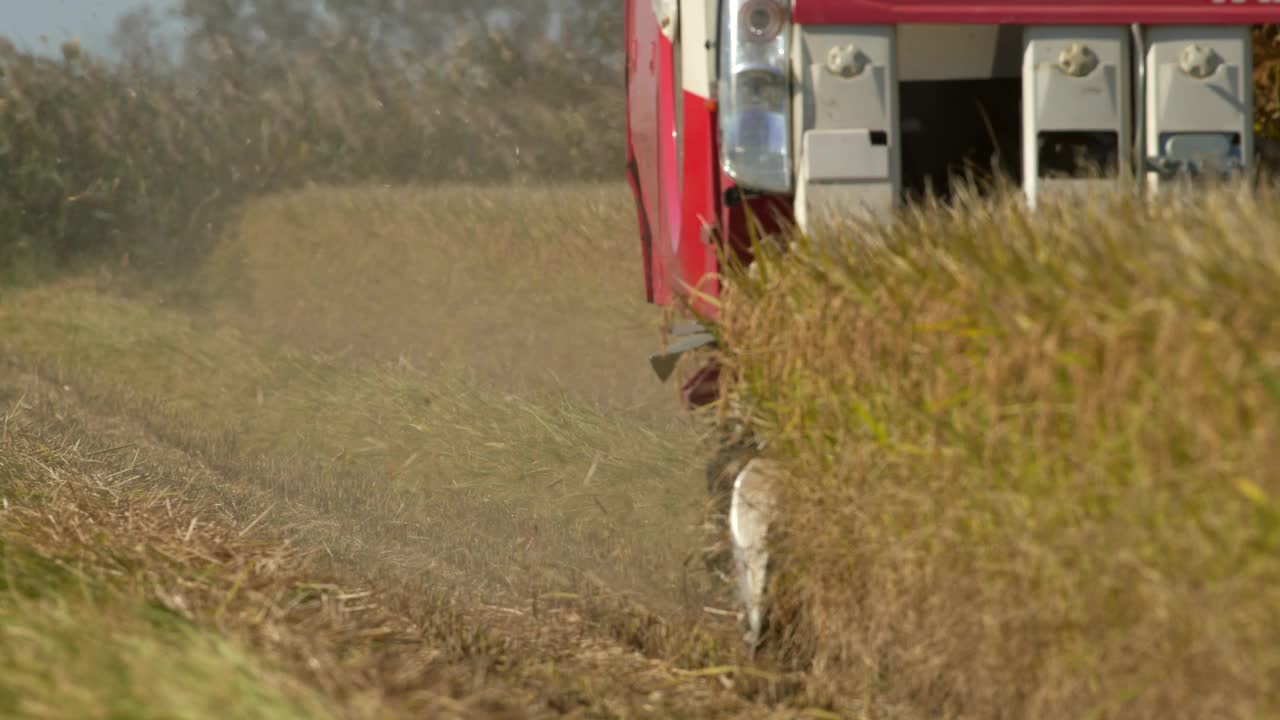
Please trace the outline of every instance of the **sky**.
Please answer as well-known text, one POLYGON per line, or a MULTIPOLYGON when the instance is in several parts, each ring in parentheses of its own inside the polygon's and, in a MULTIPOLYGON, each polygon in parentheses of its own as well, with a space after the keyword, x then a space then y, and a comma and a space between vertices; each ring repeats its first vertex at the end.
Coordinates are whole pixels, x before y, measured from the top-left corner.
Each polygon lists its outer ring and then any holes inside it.
POLYGON ((72 38, 80 40, 85 47, 95 52, 104 53, 110 50, 109 42, 117 18, 126 11, 146 4, 159 9, 172 4, 163 0, 0 0, 0 34, 8 37, 20 48, 31 50, 42 50, 40 35, 46 36, 53 51, 64 41, 72 38))

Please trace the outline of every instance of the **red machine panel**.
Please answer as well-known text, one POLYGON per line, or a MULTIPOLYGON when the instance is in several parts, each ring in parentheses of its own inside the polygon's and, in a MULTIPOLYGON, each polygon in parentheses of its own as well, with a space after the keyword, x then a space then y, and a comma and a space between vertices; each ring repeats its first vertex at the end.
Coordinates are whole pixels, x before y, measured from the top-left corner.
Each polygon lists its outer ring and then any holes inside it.
POLYGON ((649 301, 666 306, 681 296, 691 299, 695 313, 706 315, 715 311, 710 299, 717 295, 715 276, 718 268, 714 235, 703 231, 716 223, 718 210, 714 183, 719 164, 715 153, 715 115, 708 98, 684 90, 678 84, 678 48, 662 32, 651 0, 627 0, 627 74, 628 174, 636 197, 645 267, 646 291, 649 301))
POLYGON ((1025 24, 1258 24, 1280 21, 1280 4, 1269 0, 1086 0, 1078 2, 1066 2, 1038 0, 990 0, 976 3, 959 0, 905 0, 893 2, 881 0, 794 0, 794 19, 801 24, 899 24, 914 23, 1025 24))
POLYGON ((675 166, 675 127, 674 56, 672 44, 660 31, 652 3, 647 0, 628 0, 626 9, 627 53, 626 81, 627 85, 628 175, 637 203, 645 268, 646 294, 650 301, 663 305, 670 301, 671 286, 669 273, 675 264, 670 240, 673 232, 671 217, 678 209, 678 177, 675 166))

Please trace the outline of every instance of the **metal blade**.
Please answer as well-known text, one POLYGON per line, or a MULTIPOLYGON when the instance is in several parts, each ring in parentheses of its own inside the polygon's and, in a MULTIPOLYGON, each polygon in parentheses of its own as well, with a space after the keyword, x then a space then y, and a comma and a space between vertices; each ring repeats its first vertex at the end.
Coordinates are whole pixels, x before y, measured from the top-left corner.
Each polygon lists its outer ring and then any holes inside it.
POLYGON ((671 377, 681 356, 689 352, 716 344, 716 338, 708 333, 698 333, 687 337, 673 344, 663 351, 650 356, 650 363, 660 380, 664 382, 671 377))

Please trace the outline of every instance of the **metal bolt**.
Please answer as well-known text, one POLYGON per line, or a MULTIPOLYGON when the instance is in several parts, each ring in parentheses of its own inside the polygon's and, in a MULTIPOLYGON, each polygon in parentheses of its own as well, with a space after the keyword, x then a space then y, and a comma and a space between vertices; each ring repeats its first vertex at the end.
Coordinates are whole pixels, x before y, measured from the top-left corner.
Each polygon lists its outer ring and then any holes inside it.
POLYGON ((1076 42, 1061 52, 1058 59, 1058 67, 1066 74, 1073 77, 1084 77, 1090 74, 1098 66, 1099 58, 1093 50, 1084 44, 1076 42))
POLYGON ((847 78, 851 78, 860 75, 871 60, 854 45, 850 44, 845 46, 835 46, 829 50, 827 58, 827 70, 835 75, 847 78))
POLYGON ((1193 78, 1202 79, 1211 76, 1223 62, 1222 58, 1211 48, 1197 43, 1187 46, 1181 54, 1180 65, 1182 71, 1193 78))

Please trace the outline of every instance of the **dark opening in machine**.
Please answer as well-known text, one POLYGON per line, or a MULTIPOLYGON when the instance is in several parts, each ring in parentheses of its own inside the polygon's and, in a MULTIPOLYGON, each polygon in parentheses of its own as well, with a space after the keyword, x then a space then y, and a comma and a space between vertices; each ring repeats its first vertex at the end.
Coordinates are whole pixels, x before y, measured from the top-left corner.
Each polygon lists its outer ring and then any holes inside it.
POLYGON ((1114 176, 1118 171, 1120 158, 1118 134, 1114 132, 1044 131, 1037 135, 1038 161, 1038 175, 1042 178, 1068 178, 1114 176))
POLYGON ((900 99, 903 152, 903 191, 906 200, 917 200, 929 193, 946 199, 952 194, 956 183, 988 183, 999 176, 1010 179, 1019 177, 1021 162, 1021 79, 1007 78, 903 82, 900 86, 900 99))

